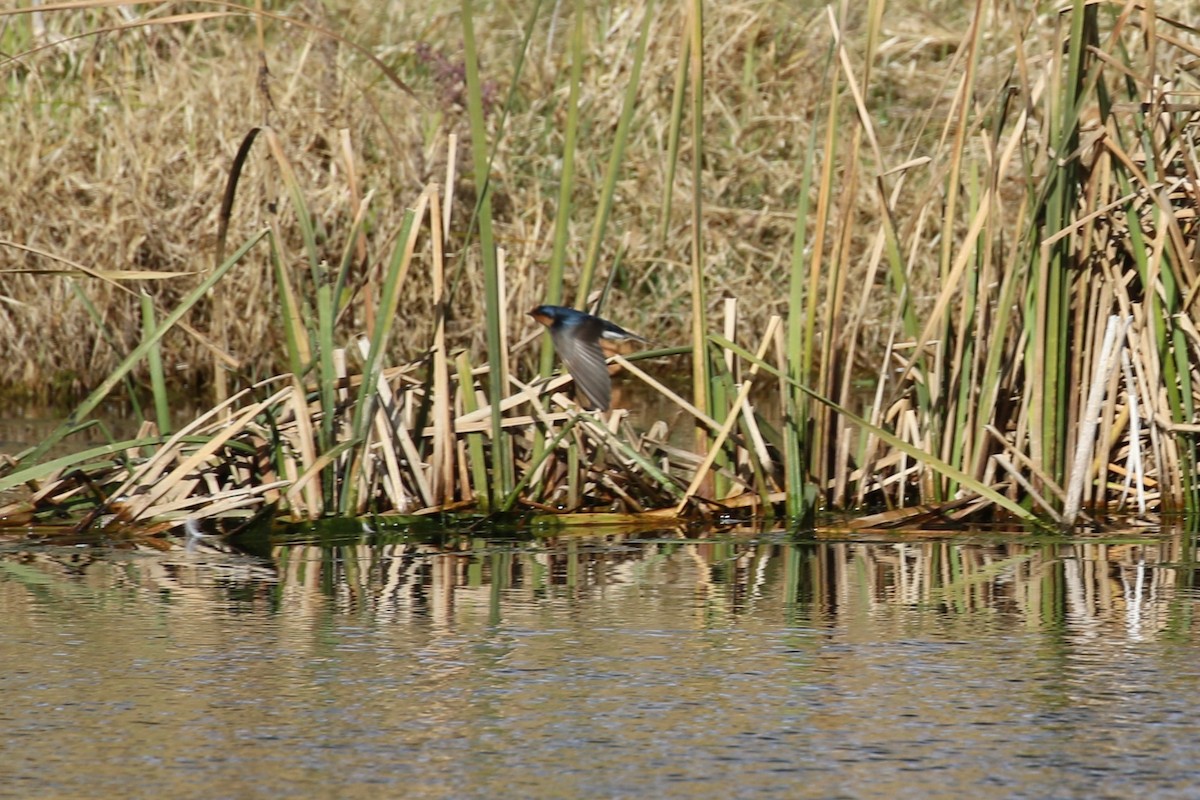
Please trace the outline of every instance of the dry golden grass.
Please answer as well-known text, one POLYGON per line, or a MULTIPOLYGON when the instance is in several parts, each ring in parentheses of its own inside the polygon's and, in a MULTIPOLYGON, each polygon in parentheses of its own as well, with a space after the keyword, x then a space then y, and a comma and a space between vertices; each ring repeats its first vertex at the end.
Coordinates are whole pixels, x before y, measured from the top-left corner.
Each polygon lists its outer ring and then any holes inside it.
MULTIPOLYGON (((0 197, 1 239, 31 249, 0 248, 0 337, 12 357, 0 360, 0 385, 52 401, 79 394, 106 375, 139 338, 136 291, 148 291, 165 311, 199 279, 120 281, 46 274, 66 260, 94 269, 201 273, 212 267, 220 199, 235 150, 248 129, 268 121, 280 135, 325 238, 326 258, 336 264, 353 212, 343 140, 348 138, 360 195, 372 192, 368 263, 375 272, 388 256, 402 213, 426 183, 443 175, 448 134, 459 134, 459 164, 468 163, 457 4, 440 2, 408 8, 296 2, 278 8, 264 22, 269 101, 260 89, 255 20, 232 5, 136 4, 3 17, 0 42, 15 61, 0 62, 7 95, 0 169, 12 187, 0 197), (415 98, 395 88, 362 53, 315 30, 329 29, 382 58, 413 89, 415 98), (196 11, 223 16, 130 27, 96 36, 89 33, 196 11), (102 336, 82 297, 95 307, 107 333, 102 336)), ((747 329, 760 331, 769 315, 785 313, 787 278, 804 143, 819 102, 830 34, 821 6, 759 1, 714 4, 706 10, 704 212, 705 260, 713 309, 725 295, 739 297, 747 329)), ((623 267, 606 313, 663 343, 684 342, 687 332, 691 170, 679 169, 665 240, 658 240, 672 89, 682 33, 681 9, 667 3, 656 10, 635 119, 600 269, 624 251, 623 267)), ((567 21, 545 12, 537 29, 493 165, 499 242, 509 253, 508 301, 514 320, 544 297, 543 266, 549 259, 564 115, 567 21)), ((970 17, 963 5, 900 3, 889 8, 871 86, 885 166, 898 164, 931 148, 953 92, 952 56, 970 17)), ((644 6, 639 4, 591 8, 583 83, 583 111, 567 275, 568 294, 587 242, 625 84, 628 54, 644 6)), ((197 330, 226 340, 247 379, 276 373, 284 361, 274 284, 264 255, 241 266, 215 290, 227 307, 219 320, 203 305, 188 320, 197 330)), ((233 211, 229 240, 234 245, 274 221, 288 234, 287 252, 298 264, 302 250, 276 169, 260 149, 250 155, 233 211)), ((496 132, 529 5, 498 3, 477 10, 484 74, 491 83, 491 127, 496 132)), ((482 349, 482 288, 472 251, 455 274, 449 346, 482 349)), ((165 342, 169 381, 195 393, 211 381, 212 357, 196 338, 172 331, 165 342)), ((997 87, 1008 75, 1022 10, 991 11, 980 87, 997 87)), ((433 320, 426 287, 412 281, 393 360, 416 356, 428 347, 433 320)), ((877 202, 862 181, 847 201, 858 208, 845 262, 861 277, 877 202)), ((464 178, 455 197, 453 247, 463 243, 475 190, 464 178)), ((878 350, 891 300, 870 298, 864 338, 878 350)), ((864 22, 852 8, 844 35, 858 48, 864 22)), ((913 269, 936 285, 935 247, 913 269)), ((911 178, 906 203, 926 203, 929 187, 911 178)), ((362 331, 365 320, 346 316, 342 332, 362 331)))

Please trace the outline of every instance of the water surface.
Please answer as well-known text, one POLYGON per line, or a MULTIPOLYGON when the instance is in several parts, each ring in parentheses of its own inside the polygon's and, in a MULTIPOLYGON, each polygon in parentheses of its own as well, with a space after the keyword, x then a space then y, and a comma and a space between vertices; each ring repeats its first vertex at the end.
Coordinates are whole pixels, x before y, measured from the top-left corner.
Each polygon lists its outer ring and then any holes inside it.
POLYGON ((0 796, 550 798, 679 797, 1194 797, 1200 761, 1198 605, 1191 536, 1141 533, 1111 540, 1052 541, 1014 534, 939 540, 850 540, 776 534, 694 540, 672 533, 570 535, 531 540, 447 536, 439 546, 385 533, 366 539, 276 541, 255 556, 208 547, 45 547, 19 542, 0 545, 0 796))

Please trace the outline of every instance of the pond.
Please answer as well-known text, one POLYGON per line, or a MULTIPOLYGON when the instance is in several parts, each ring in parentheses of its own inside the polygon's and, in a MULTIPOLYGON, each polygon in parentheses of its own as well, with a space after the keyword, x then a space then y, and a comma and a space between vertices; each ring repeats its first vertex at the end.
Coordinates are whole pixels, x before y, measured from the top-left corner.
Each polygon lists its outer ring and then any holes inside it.
POLYGON ((563 534, 538 538, 451 534, 421 535, 383 530, 356 536, 295 532, 239 550, 205 539, 160 552, 143 544, 59 547, 9 541, 0 547, 1 796, 543 798, 680 797, 1194 797, 1200 753, 1200 637, 1194 541, 1188 533, 1155 531, 1073 540, 981 532, 953 538, 751 533, 693 538, 678 532, 563 534))

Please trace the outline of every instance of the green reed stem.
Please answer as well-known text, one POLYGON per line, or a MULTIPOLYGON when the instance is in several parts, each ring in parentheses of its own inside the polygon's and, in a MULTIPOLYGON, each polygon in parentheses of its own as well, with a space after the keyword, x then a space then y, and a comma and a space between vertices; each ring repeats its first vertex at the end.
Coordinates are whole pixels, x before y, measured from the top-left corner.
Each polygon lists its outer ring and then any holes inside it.
POLYGON ((303 377, 307 370, 311 352, 300 306, 290 276, 290 272, 278 247, 279 239, 273 232, 269 237, 271 262, 274 269, 276 283, 279 294, 279 312, 284 333, 290 371, 297 382, 302 384, 303 377))
MULTIPOLYGON (((583 64, 586 59, 584 48, 584 24, 587 12, 582 0, 576 0, 573 6, 573 24, 569 44, 571 62, 562 159, 562 171, 559 177, 559 193, 555 219, 552 254, 547 273, 544 300, 549 305, 562 305, 564 293, 563 288, 567 248, 570 238, 570 219, 575 178, 575 163, 580 117, 580 100, 583 64)), ((542 335, 539 371, 539 376, 548 376, 552 373, 555 354, 551 338, 547 332, 542 335)), ((532 457, 534 461, 540 461, 545 447, 545 432, 540 427, 535 430, 532 457)), ((533 401, 545 408, 542 398, 533 401)))
MULTIPOLYGON (((808 441, 809 413, 807 396, 797 387, 811 379, 811 366, 815 343, 815 328, 812 323, 812 310, 806 306, 806 283, 810 280, 808 272, 814 268, 805 261, 814 163, 816 159, 818 126, 812 125, 809 129, 804 155, 794 231, 789 280, 789 312, 787 320, 787 354, 788 376, 796 385, 787 390, 783 422, 786 495, 786 514, 790 520, 809 519, 814 509, 807 478, 810 467, 807 450, 808 441), (800 309, 807 309, 807 313, 800 313, 800 309)), ((827 57, 826 74, 831 61, 827 57)))
MULTIPOLYGON (((357 441, 369 443, 372 420, 376 404, 377 391, 390 334, 395 322, 401 293, 412 259, 419 227, 415 223, 417 212, 410 208, 405 214, 395 248, 388 266, 376 319, 377 323, 371 337, 368 352, 363 365, 363 376, 351 424, 351 436, 357 441)), ((356 452, 346 477, 340 510, 342 514, 350 513, 355 508, 358 483, 357 479, 364 453, 356 452)), ((419 207, 424 208, 424 195, 419 207)))
MULTIPOLYGON (((814 217, 811 221, 813 241, 805 263, 807 282, 804 294, 804 342, 799 381, 806 387, 820 383, 817 354, 820 339, 817 334, 820 311, 821 286, 827 251, 826 241, 833 198, 835 173, 839 157, 839 124, 842 99, 838 72, 834 67, 837 46, 831 43, 824 83, 828 102, 825 118, 824 139, 821 151, 822 167, 816 187, 817 199, 814 217)), ((815 476, 815 486, 827 486, 825 464, 831 449, 825 433, 828 422, 828 408, 808 404, 807 396, 798 398, 797 407, 803 411, 799 422, 806 426, 805 451, 806 468, 815 476)), ((810 148, 808 157, 813 158, 816 151, 810 148)), ((826 328, 824 336, 831 335, 826 328)))
MULTIPOLYGON (((328 454, 335 445, 334 428, 336 416, 336 388, 337 376, 334 361, 334 344, 333 329, 336 312, 332 286, 327 283, 323 283, 317 287, 316 299, 318 323, 316 343, 319 378, 318 396, 320 400, 321 416, 318 432, 319 454, 328 454)), ((322 483, 327 511, 333 511, 337 498, 337 486, 332 470, 323 472, 322 483)))
MULTIPOLYGON (((156 342, 148 353, 147 359, 159 433, 165 435, 169 434, 171 429, 171 420, 162 359, 160 342, 156 342)), ((143 337, 153 337, 156 327, 155 312, 152 298, 143 291, 140 296, 143 328, 143 337)))
POLYGON ((670 219, 674 183, 678 162, 683 117, 684 101, 686 95, 691 39, 690 30, 686 17, 680 46, 681 50, 677 59, 675 78, 670 115, 670 124, 668 137, 667 170, 662 196, 658 237, 660 246, 665 246, 670 219))
MULTIPOLYGON (((68 278, 69 284, 74 294, 84 308, 103 339, 116 352, 120 352, 120 347, 118 341, 112 334, 104 317, 74 278, 68 278)), ((144 414, 139 399, 136 385, 131 375, 126 375, 122 380, 134 414, 137 418, 143 418, 144 414)))
POLYGON ((543 450, 532 459, 512 491, 504 500, 499 509, 501 513, 511 511, 525 489, 529 484, 538 469, 566 436, 570 433, 580 417, 572 417, 565 422, 560 430, 543 450))
POLYGON ((596 269, 607 222, 610 215, 623 160, 624 151, 636 106, 641 73, 648 42, 654 10, 654 0, 648 0, 645 7, 639 39, 634 52, 620 116, 604 179, 601 195, 592 229, 575 299, 574 307, 580 310, 586 310, 588 296, 596 269))
POLYGON ((507 389, 507 377, 504 373, 501 328, 506 309, 500 305, 500 279, 493 227, 492 190, 489 176, 487 136, 474 26, 474 0, 462 0, 462 23, 467 89, 467 100, 475 184, 480 195, 478 219, 485 298, 485 327, 489 369, 487 383, 487 394, 490 406, 491 440, 490 482, 486 483, 487 491, 479 495, 480 505, 485 511, 497 504, 510 492, 513 482, 509 440, 502 426, 501 401, 507 389))

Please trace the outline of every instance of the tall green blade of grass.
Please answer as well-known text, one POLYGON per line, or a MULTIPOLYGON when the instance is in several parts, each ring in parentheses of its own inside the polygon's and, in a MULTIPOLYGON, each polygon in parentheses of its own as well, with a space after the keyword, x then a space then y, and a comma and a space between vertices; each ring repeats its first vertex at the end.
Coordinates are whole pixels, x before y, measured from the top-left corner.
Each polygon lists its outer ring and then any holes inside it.
MULTIPOLYGON (((334 287, 328 278, 328 268, 320 256, 313 219, 301 186, 277 134, 271 128, 265 128, 267 142, 289 196, 307 254, 313 293, 316 328, 310 332, 310 347, 314 349, 319 382, 318 395, 321 410, 318 443, 320 453, 329 453, 334 446, 334 423, 336 415, 334 344, 333 330, 338 310, 334 287)), ((337 503, 336 478, 332 470, 323 470, 322 485, 327 511, 333 512, 337 503)), ((293 325, 301 321, 293 318, 293 325)))
MULTIPOLYGON (((69 282, 73 293, 87 311, 88 315, 105 341, 114 351, 119 352, 120 348, 116 339, 112 334, 103 316, 96 307, 74 278, 69 278, 69 282)), ((122 381, 125 387, 126 394, 130 401, 132 412, 138 418, 143 418, 144 416, 135 383, 131 375, 126 375, 122 381)))
MULTIPOLYGON (((1001 254, 1012 265, 1002 271, 995 307, 994 317, 990 317, 990 323, 982 333, 980 346, 986 354, 983 365, 974 419, 973 452, 967 470, 975 478, 983 474, 985 460, 992 448, 987 444, 987 426, 997 424, 996 413, 1006 370, 1012 367, 1006 362, 1016 357, 1015 348, 1007 340, 1019 289, 1028 277, 1027 260, 1018 257, 1019 249, 1010 254, 1001 254)), ((1018 214, 1016 222, 1019 231, 1023 216, 1018 214)))
MULTIPOLYGON (((317 288, 316 299, 318 322, 316 342, 319 383, 318 390, 321 412, 318 442, 320 455, 329 453, 334 447, 334 427, 336 416, 336 388, 337 378, 334 360, 334 344, 333 329, 336 312, 333 288, 329 283, 322 282, 317 288)), ((326 502, 325 512, 331 512, 336 508, 337 496, 337 484, 333 470, 323 470, 322 477, 323 496, 326 502)))
MULTIPOLYGON (((489 368, 487 392, 491 410, 491 443, 490 480, 486 493, 479 495, 480 504, 486 511, 501 502, 513 485, 509 442, 502 426, 501 401, 507 389, 507 377, 504 373, 501 329, 503 316, 507 312, 500 304, 500 279, 493 227, 492 188, 490 183, 486 125, 484 116, 483 99, 474 26, 474 0, 462 0, 462 24, 466 70, 467 100, 475 184, 480 195, 478 220, 485 299, 485 326, 489 368)), ((475 487, 479 491, 485 487, 475 487)))
MULTIPOLYGON (((1127 217, 1131 246, 1141 282, 1158 290, 1145 292, 1146 317, 1153 335, 1157 359, 1162 373, 1162 386, 1173 421, 1188 424, 1196 419, 1192 353, 1181 319, 1188 302, 1183 289, 1189 285, 1189 273, 1195 274, 1190 262, 1196 255, 1185 245, 1182 253, 1166 243, 1183 238, 1169 235, 1171 228, 1176 225, 1169 202, 1161 200, 1150 204, 1141 218, 1136 207, 1129 207, 1127 217), (1151 229, 1157 232, 1155 242, 1148 241, 1141 219, 1147 220, 1151 229)), ((1179 461, 1171 466, 1177 480, 1165 482, 1175 496, 1169 505, 1190 513, 1200 506, 1200 479, 1197 475, 1196 453, 1197 435, 1191 432, 1176 432, 1177 445, 1174 449, 1179 461)), ((1173 147, 1171 143, 1155 144, 1159 140, 1154 131, 1143 127, 1139 132, 1144 151, 1156 156, 1145 161, 1147 187, 1151 192, 1157 183, 1169 179, 1171 156, 1161 149, 1173 147)), ((1187 295, 1196 294, 1197 285, 1192 283, 1187 295)))
MULTIPOLYGON (((970 444, 969 436, 973 429, 967 425, 974 398, 978 396, 977 375, 974 370, 977 340, 975 335, 974 322, 987 298, 980 300, 980 270, 988 249, 986 237, 987 230, 986 223, 974 241, 962 240, 961 248, 973 251, 962 281, 960 306, 953 324, 954 351, 949 363, 946 378, 949 426, 944 438, 943 459, 963 469, 969 462, 964 451, 970 444)), ((976 164, 972 161, 965 170, 967 217, 973 220, 979 212, 985 189, 980 186, 976 164)), ((951 481, 945 488, 945 496, 954 497, 958 487, 951 481)))
MULTIPOLYGON (((158 430, 161 435, 170 435, 171 421, 160 345, 156 342, 149 352, 147 357, 158 430)), ((157 326, 153 302, 150 296, 144 292, 140 295, 143 327, 143 336, 147 338, 153 337, 157 326)))
MULTIPOLYGON (((562 170, 559 176, 559 189, 554 228, 552 254, 546 277, 545 303, 552 305, 563 305, 563 280, 570 229, 571 201, 575 180, 575 162, 579 128, 582 70, 586 55, 584 51, 584 28, 586 9, 583 0, 575 0, 573 7, 573 23, 569 44, 571 62, 562 157, 562 170)), ((549 376, 553 371, 555 352, 548 331, 542 334, 542 345, 539 364, 539 376, 549 376)), ((539 461, 545 446, 545 432, 539 427, 535 430, 532 457, 535 462, 539 461)), ((539 397, 534 402, 545 405, 539 397)))
MULTIPOLYGON (((843 405, 853 408, 858 402, 853 389, 853 370, 848 366, 856 363, 860 333, 867 325, 868 291, 853 292, 852 287, 856 280, 864 280, 867 287, 874 284, 882 254, 883 237, 876 233, 864 266, 867 274, 856 276, 852 231, 859 227, 847 200, 843 200, 842 220, 836 225, 841 230, 830 282, 832 325, 826 329, 827 354, 823 359, 824 391, 843 405)), ((877 48, 883 36, 882 23, 885 0, 870 0, 867 10, 865 47, 855 69, 855 61, 837 26, 837 54, 847 89, 857 111, 852 144, 848 152, 853 155, 845 174, 844 199, 857 194, 856 185, 874 172, 880 207, 887 207, 881 191, 884 181, 879 176, 886 163, 879 145, 870 107, 873 68, 877 48), (864 152, 863 139, 869 147, 864 152)), ((832 505, 847 506, 852 445, 844 421, 833 418, 830 433, 834 451, 829 455, 831 483, 827 495, 832 505)))
POLYGON ((279 294, 279 309, 280 320, 284 333, 290 371, 298 385, 302 384, 311 359, 311 348, 300 304, 286 264, 286 259, 280 248, 281 237, 273 229, 269 238, 272 264, 279 294))
MULTIPOLYGON (((575 0, 572 31, 569 41, 571 64, 570 68, 563 150, 561 155, 562 165, 554 227, 552 254, 546 277, 545 302, 551 305, 563 305, 563 279, 570 232, 571 201, 575 182, 575 163, 580 117, 580 100, 583 64, 586 59, 584 49, 584 24, 587 12, 582 0, 575 0)), ((554 350, 548 333, 543 335, 539 375, 550 376, 554 361, 554 350)))
MULTIPOLYGON (((815 496, 807 481, 810 466, 808 457, 809 411, 807 396, 799 389, 811 379, 812 354, 815 346, 815 327, 812 323, 812 310, 806 307, 806 284, 815 268, 806 258, 807 235, 814 163, 817 157, 817 137, 819 126, 811 125, 804 151, 801 180, 794 228, 788 293, 787 350, 788 377, 793 383, 787 388, 783 422, 786 487, 787 496, 786 511, 788 518, 793 521, 810 520, 814 509, 815 496)), ((830 60, 827 56, 825 68, 827 76, 830 60)))
MULTIPOLYGON (((1164 371, 1167 381, 1177 372, 1180 398, 1180 418, 1190 420, 1196 419, 1195 395, 1189 349, 1185 333, 1180 325, 1172 320, 1173 348, 1171 368, 1164 371)), ((1183 495, 1183 512, 1193 513, 1200 508, 1200 478, 1197 474, 1197 434, 1184 432, 1179 434, 1180 445, 1177 449, 1181 460, 1176 469, 1181 478, 1179 490, 1183 495)))
POLYGON ((665 245, 669 226, 674 184, 678 161, 683 115, 684 101, 686 94, 691 38, 688 21, 685 15, 683 34, 681 38, 681 51, 677 59, 675 79, 670 114, 670 125, 668 137, 667 170, 662 196, 658 237, 660 246, 665 245))
MULTIPOLYGON (((1069 240, 1060 239, 1039 249, 1035 282, 1031 289, 1032 318, 1036 321, 1035 335, 1030 338, 1031 350, 1026 363, 1040 366, 1034 377, 1034 401, 1031 408, 1034 426, 1032 442, 1035 462, 1059 484, 1066 483, 1065 449, 1067 417, 1064 411, 1069 400, 1070 366, 1068 358, 1068 328, 1070 311, 1069 240)), ((1084 0, 1073 0, 1066 54, 1066 74, 1054 73, 1055 78, 1048 90, 1051 153, 1066 154, 1074 152, 1078 143, 1078 120, 1083 80, 1083 62, 1089 42, 1084 39, 1085 23, 1095 12, 1084 0)), ((1042 239, 1061 230, 1068 224, 1077 197, 1078 167, 1076 159, 1067 159, 1052 165, 1041 211, 1042 239)), ((1094 32, 1094 24, 1089 24, 1086 29, 1094 32)))
POLYGON ((339 263, 339 268, 334 282, 332 295, 334 303, 335 321, 348 307, 347 288, 352 270, 358 261, 359 250, 366 224, 367 214, 374 193, 370 191, 357 206, 354 219, 350 226, 345 232, 345 241, 342 256, 339 263))
POLYGON ((624 157, 624 151, 637 102, 637 98, 640 87, 640 77, 648 42, 655 5, 654 0, 647 0, 638 42, 634 51, 621 112, 607 166, 601 193, 578 286, 574 307, 580 310, 587 310, 587 302, 594 276, 624 157))
MULTIPOLYGON (((1153 358, 1157 360, 1162 371, 1162 388, 1173 422, 1189 422, 1194 420, 1192 394, 1190 390, 1190 368, 1187 343, 1178 341, 1182 333, 1173 322, 1174 310, 1177 306, 1177 294, 1173 291, 1175 283, 1164 263, 1154 263, 1155 248, 1147 238, 1135 208, 1130 207, 1127 216, 1131 248, 1139 276, 1146 286, 1156 286, 1160 291, 1147 291, 1144 298, 1146 322, 1155 351, 1153 358)), ((1178 484, 1168 483, 1165 488, 1175 495, 1172 505, 1182 501, 1185 511, 1194 508, 1195 478, 1187 473, 1193 469, 1194 434, 1178 433, 1179 450, 1184 462, 1174 466, 1182 480, 1178 484)), ((1156 209, 1150 209, 1151 220, 1156 226, 1163 223, 1156 209)))
POLYGON ((264 128, 269 148, 276 163, 281 178, 290 198, 307 255, 311 279, 315 290, 324 280, 322 263, 316 240, 316 232, 303 190, 287 156, 277 134, 270 128, 264 128))
MULTIPOLYGON (((811 223, 814 234, 812 247, 806 262, 808 283, 805 295, 805 316, 804 349, 801 364, 802 386, 807 388, 820 383, 816 353, 819 340, 817 335, 822 281, 826 255, 826 242, 836 169, 839 159, 839 133, 841 114, 841 91, 837 70, 831 69, 826 72, 826 92, 828 107, 825 118, 824 141, 821 153, 822 168, 817 187, 817 203, 815 216, 811 223)), ((830 414, 826 407, 808 404, 806 399, 802 411, 809 431, 806 455, 817 486, 827 486, 826 455, 832 452, 826 433, 830 414)), ((831 47, 830 62, 836 57, 831 47)), ((828 338, 829 332, 826 328, 822 333, 828 338)))
MULTIPOLYGON (((955 117, 946 121, 953 131, 946 174, 946 200, 941 216, 940 252, 938 266, 942 284, 951 280, 951 264, 958 260, 959 250, 975 248, 977 242, 965 241, 957 232, 964 216, 972 220, 973 214, 960 212, 960 194, 970 175, 965 166, 967 137, 974 131, 971 116, 975 108, 970 99, 974 96, 979 42, 983 31, 985 10, 983 0, 976 0, 966 41, 965 72, 956 92, 955 117)), ((958 388, 963 392, 971 392, 967 376, 954 374, 963 364, 954 357, 963 353, 948 350, 951 345, 959 346, 966 308, 960 308, 960 324, 956 327, 950 313, 941 314, 933 340, 936 350, 934 361, 924 373, 930 385, 923 416, 931 421, 926 432, 930 449, 958 465, 963 464, 955 455, 961 442, 961 429, 953 417, 966 408, 955 394, 955 377, 959 378, 958 388)), ((971 281, 969 268, 958 288, 963 306, 969 306, 974 298, 968 293, 971 281)), ((933 483, 935 501, 953 494, 954 487, 940 480, 933 483)))
MULTIPOLYGON (((364 450, 369 440, 371 423, 375 406, 376 388, 383 369, 383 363, 391 330, 395 322, 400 297, 414 252, 418 227, 414 222, 419 212, 409 208, 405 213, 396 245, 389 263, 376 316, 377 323, 371 337, 368 353, 363 366, 363 378, 355 404, 351 427, 351 436, 356 441, 362 442, 364 450)), ((365 453, 359 452, 352 461, 354 465, 348 473, 340 509, 343 515, 351 513, 356 506, 357 474, 365 453)), ((418 202, 418 209, 423 209, 428 197, 428 189, 418 202)))
MULTIPOLYGON (((1010 330, 1018 286, 1025 281, 1027 260, 1020 257, 1022 241, 1016 238, 1013 251, 1005 252, 999 242, 999 235, 1010 225, 1022 231, 1026 202, 1020 202, 1011 222, 1006 221, 1001 211, 991 211, 977 241, 979 270, 971 294, 972 314, 959 334, 972 340, 962 350, 973 351, 966 378, 961 382, 958 401, 964 408, 962 428, 969 428, 960 462, 967 473, 977 478, 983 475, 987 460, 994 451, 995 443, 988 431, 989 424, 1007 429, 1007 422, 995 419, 999 396, 1009 371, 1018 369, 1020 353, 1014 351, 1010 330)), ((1007 91, 992 122, 991 140, 993 156, 988 162, 982 190, 984 197, 995 197, 1017 150, 1028 116, 1018 112, 1020 103, 1012 102, 1007 91)), ((1023 187, 1029 191, 1033 184, 1027 181, 1023 187)))

